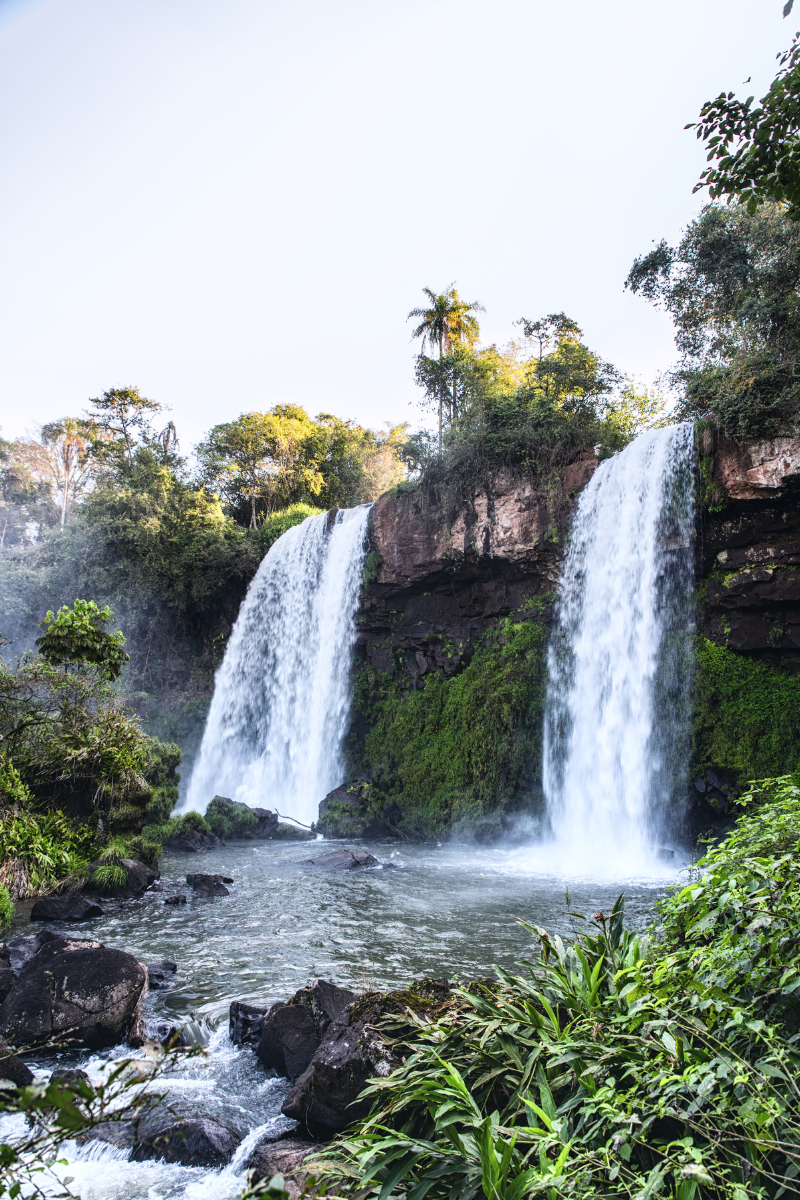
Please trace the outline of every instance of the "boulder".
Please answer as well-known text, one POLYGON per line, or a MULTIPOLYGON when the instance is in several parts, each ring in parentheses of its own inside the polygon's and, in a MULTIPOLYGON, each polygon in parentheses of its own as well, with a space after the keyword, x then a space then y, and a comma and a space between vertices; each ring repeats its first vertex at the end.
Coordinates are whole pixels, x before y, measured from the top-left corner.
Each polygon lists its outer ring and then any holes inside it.
POLYGON ((103 915, 103 910, 94 900, 90 900, 79 892, 70 892, 65 894, 52 896, 40 899, 35 902, 31 910, 30 919, 47 921, 60 920, 77 922, 103 915))
POLYGON ((320 870, 333 871, 351 870, 361 867, 368 867, 380 865, 377 859, 367 851, 361 850, 341 849, 310 859, 306 860, 306 864, 320 870))
POLYGON ((252 1006, 242 1002, 235 1001, 230 1004, 229 1021, 229 1035, 231 1042, 235 1045, 250 1045, 257 1046, 260 1040, 263 1021, 267 1009, 252 1006))
POLYGON ((11 968, 14 979, 18 976, 22 969, 34 956, 43 945, 52 940, 63 940, 62 935, 51 929, 41 929, 35 936, 16 938, 8 944, 8 948, 11 968))
POLYGON ((355 993, 327 981, 318 979, 309 986, 301 989, 285 1004, 275 1004, 264 1017, 257 1053, 264 1066, 273 1069, 293 1082, 306 1070, 331 1024, 355 998, 355 993))
POLYGON ((13 985, 15 979, 15 975, 11 965, 11 954, 9 946, 0 942, 0 1003, 4 1000, 13 985))
POLYGON ((246 1170, 253 1171, 253 1183, 270 1179, 276 1174, 283 1177, 285 1189, 293 1200, 302 1193, 306 1175, 302 1170, 303 1163, 309 1156, 319 1150, 318 1146, 311 1142, 292 1137, 276 1140, 262 1139, 254 1148, 245 1166, 246 1170))
POLYGON ((84 1070, 77 1068, 61 1071, 54 1071, 51 1075, 49 1083, 59 1083, 67 1085, 73 1085, 81 1083, 85 1083, 91 1085, 91 1080, 88 1074, 84 1070))
POLYGON ((177 964, 169 961, 146 964, 148 984, 150 989, 164 989, 170 987, 173 981, 172 977, 177 971, 177 964))
POLYGON ((327 838, 350 838, 398 836, 394 825, 400 816, 400 809, 391 803, 369 777, 360 777, 331 791, 320 803, 317 830, 327 838))
POLYGON ((140 1126, 138 1139, 134 1145, 130 1157, 132 1161, 142 1161, 156 1159, 185 1166, 220 1167, 229 1162, 240 1140, 237 1134, 226 1125, 210 1117, 186 1118, 176 1118, 173 1113, 158 1114, 155 1119, 145 1120, 140 1126))
POLYGON ((53 1040, 61 1044, 99 1048, 119 1043, 127 1037, 147 982, 146 968, 130 954, 86 940, 68 939, 51 934, 23 966, 12 988, 0 1007, 0 1035, 13 1045, 32 1045, 53 1040))
POLYGON ((230 894, 224 884, 233 882, 232 878, 219 875, 199 874, 191 874, 186 876, 186 882, 196 892, 207 895, 225 896, 230 894))
POLYGON ((278 824, 278 813, 261 808, 255 808, 254 810, 259 822, 254 831, 252 836, 256 839, 269 839, 275 836, 278 824))
MULTIPOLYGON (((34 1076, 23 1060, 12 1052, 11 1048, 5 1040, 0 1039, 0 1081, 7 1081, 19 1087, 29 1086, 34 1080, 34 1076)), ((2 1082, 0 1082, 0 1090, 2 1090, 2 1082)))
POLYGON ((163 843, 163 849, 183 852, 196 853, 203 851, 216 849, 222 846, 222 840, 212 833, 202 833, 195 830, 190 830, 184 833, 167 838, 163 843))
POLYGON ((175 894, 164 899, 164 904, 169 905, 182 905, 187 903, 187 897, 185 893, 175 894))
POLYGON ((422 980, 400 993, 373 993, 354 1001, 332 1022, 306 1071, 298 1078, 285 1100, 281 1110, 283 1114, 301 1123, 314 1137, 329 1138, 368 1114, 372 1099, 357 1099, 370 1077, 388 1075, 401 1063, 382 1039, 376 1027, 381 1017, 388 1013, 403 1015, 410 1008, 420 1012, 431 1010, 449 998, 450 988, 447 980, 422 980))
POLYGON ((140 861, 127 858, 123 858, 118 861, 125 869, 127 873, 127 882, 117 888, 112 888, 96 883, 92 877, 95 870, 103 864, 103 860, 97 860, 91 863, 89 869, 91 873, 85 887, 87 891, 96 892, 102 892, 123 897, 137 896, 142 894, 153 886, 160 877, 160 871, 140 861))

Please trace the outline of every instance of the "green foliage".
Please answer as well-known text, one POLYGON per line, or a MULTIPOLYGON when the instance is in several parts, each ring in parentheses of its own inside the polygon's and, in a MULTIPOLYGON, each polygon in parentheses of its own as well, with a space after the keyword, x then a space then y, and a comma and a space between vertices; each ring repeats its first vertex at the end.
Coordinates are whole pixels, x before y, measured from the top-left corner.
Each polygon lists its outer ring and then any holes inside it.
POLYGON ((129 660, 129 655, 122 649, 125 640, 120 630, 110 634, 101 627, 112 620, 113 615, 108 605, 100 610, 95 602, 76 599, 72 609, 65 605, 55 614, 49 610, 41 624, 46 627, 46 633, 35 641, 43 659, 54 665, 78 667, 85 663, 93 663, 102 675, 115 679, 119 677, 123 664, 129 660))
POLYGON ((696 658, 693 770, 700 772, 709 770, 736 775, 740 785, 748 780, 800 770, 800 679, 704 639, 697 639, 696 658))
POLYGON ((578 926, 571 946, 533 925, 539 955, 515 974, 497 970, 499 983, 460 989, 448 1005, 403 1023, 384 1017, 382 1031, 404 1064, 390 1076, 371 1080, 372 1115, 326 1149, 319 1165, 341 1195, 451 1197, 610 1196, 631 1200, 660 1195, 685 1200, 707 1195, 774 1198, 794 1190, 800 1159, 800 1102, 795 1082, 800 1061, 794 1038, 800 1026, 800 898, 796 883, 800 846, 800 789, 792 779, 764 780, 747 800, 759 809, 742 820, 732 837, 697 863, 690 880, 661 907, 662 926, 649 941, 624 930, 622 897, 608 916, 600 912, 578 926))
POLYGON ((127 869, 121 863, 113 862, 104 862, 92 872, 92 882, 102 890, 110 892, 114 892, 126 886, 129 877, 127 869))
POLYGON ((367 736, 360 770, 376 779, 382 791, 403 811, 399 828, 428 836, 463 822, 470 823, 496 811, 525 791, 535 799, 540 788, 541 726, 546 673, 545 656, 547 629, 541 618, 517 622, 509 619, 496 634, 489 634, 462 672, 449 678, 442 671, 425 677, 423 691, 406 690, 398 683, 365 667, 356 684, 354 705, 373 727, 367 736))
MULTIPOLYGON (((737 100, 732 92, 722 93, 714 100, 703 105, 699 122, 686 128, 695 128, 697 137, 705 142, 708 151, 707 160, 715 164, 705 169, 694 191, 707 187, 712 198, 723 196, 739 199, 751 214, 766 200, 786 205, 789 219, 800 220, 800 155, 797 150, 800 131, 800 35, 796 35, 790 49, 780 56, 780 69, 768 92, 754 108, 752 95, 744 101, 737 100)), ((788 0, 784 8, 784 17, 791 11, 793 0, 788 0)))
POLYGON ((178 816, 170 818, 164 822, 145 825, 142 831, 142 835, 148 842, 160 845, 169 838, 181 836, 191 832, 208 834, 212 832, 211 827, 201 814, 193 810, 178 816))
POLYGON ((296 503, 285 509, 273 513, 266 517, 258 527, 256 534, 257 544, 266 552, 283 533, 287 532, 291 528, 312 516, 318 515, 324 510, 305 503, 296 503))
POLYGON ((364 565, 362 577, 362 585, 367 588, 378 579, 382 562, 381 556, 377 551, 373 550, 367 556, 364 565))
POLYGON ((8 890, 5 886, 0 885, 0 933, 8 929, 14 920, 16 915, 16 908, 8 890))
POLYGON ((676 344, 682 358, 672 374, 672 381, 684 394, 675 416, 692 420, 710 413, 732 439, 743 440, 793 432, 800 412, 800 307, 797 302, 796 281, 800 275, 800 226, 789 220, 781 204, 766 203, 753 215, 741 206, 708 205, 688 227, 677 248, 662 241, 652 252, 635 261, 625 285, 669 312, 676 327, 676 344))
POLYGON ((146 819, 149 823, 158 824, 168 819, 178 801, 180 776, 176 771, 182 760, 182 753, 180 747, 174 743, 164 744, 154 737, 147 739, 146 756, 143 773, 151 789, 151 795, 146 811, 146 819))
POLYGON ((5 814, 0 821, 0 882, 9 889, 13 896, 20 899, 28 896, 51 891, 67 878, 79 874, 90 860, 96 846, 96 831, 86 824, 77 824, 59 810, 42 814, 24 810, 5 814))
POLYGON ((251 808, 235 804, 228 799, 217 795, 208 805, 205 816, 206 823, 211 832, 223 840, 232 839, 246 839, 251 837, 259 822, 257 815, 251 808))

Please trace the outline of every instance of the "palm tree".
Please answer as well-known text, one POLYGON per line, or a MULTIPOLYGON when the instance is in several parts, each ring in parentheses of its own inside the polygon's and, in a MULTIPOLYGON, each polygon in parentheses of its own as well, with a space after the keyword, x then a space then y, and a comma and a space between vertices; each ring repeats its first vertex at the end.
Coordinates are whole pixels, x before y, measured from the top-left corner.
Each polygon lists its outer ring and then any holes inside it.
MULTIPOLYGON (((430 302, 430 307, 413 309, 406 319, 421 318, 419 325, 413 330, 412 337, 421 337, 423 352, 426 342, 437 349, 440 362, 446 353, 450 353, 456 344, 465 342, 472 345, 479 337, 479 325, 474 313, 485 310, 480 303, 462 301, 453 282, 441 295, 426 287, 422 289, 430 302)), ((438 408, 439 430, 439 449, 441 453, 442 445, 443 405, 445 384, 442 376, 438 408)), ((457 379, 454 370, 453 381, 453 412, 455 412, 457 379)))

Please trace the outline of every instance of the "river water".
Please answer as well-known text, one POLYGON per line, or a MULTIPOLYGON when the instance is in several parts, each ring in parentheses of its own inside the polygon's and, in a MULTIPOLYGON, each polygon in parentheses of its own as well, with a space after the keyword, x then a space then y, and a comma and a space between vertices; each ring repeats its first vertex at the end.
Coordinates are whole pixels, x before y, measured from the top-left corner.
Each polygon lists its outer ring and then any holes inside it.
MULTIPOLYGON (((205 1055, 185 1061, 158 1081, 176 1114, 219 1116, 245 1139, 230 1166, 218 1171, 128 1160, 128 1151, 106 1144, 69 1148, 71 1189, 85 1200, 230 1200, 242 1190, 249 1150, 264 1133, 292 1127, 279 1111, 289 1085, 263 1068, 249 1048, 233 1048, 227 1032, 228 1008, 234 998, 263 1006, 287 997, 315 976, 358 990, 369 984, 388 989, 424 975, 467 979, 491 974, 493 963, 508 968, 532 952, 532 937, 517 923, 519 918, 569 936, 572 923, 566 901, 574 912, 608 911, 620 891, 625 890, 628 925, 641 928, 676 876, 673 868, 660 877, 629 882, 548 875, 545 851, 534 847, 478 848, 448 844, 351 843, 371 850, 382 866, 332 875, 303 866, 303 861, 332 843, 237 842, 205 855, 164 854, 161 865, 163 881, 182 881, 189 870, 233 876, 229 897, 191 899, 185 906, 164 905, 164 893, 152 892, 134 901, 104 901, 105 916, 60 931, 91 937, 129 952, 144 962, 171 960, 179 966, 173 987, 147 997, 148 1024, 198 1022, 210 1039, 205 1055)), ((132 1054, 122 1046, 104 1055, 76 1051, 32 1060, 32 1069, 44 1073, 79 1065, 98 1078, 106 1060, 132 1054)), ((22 912, 8 939, 36 932, 22 912)))

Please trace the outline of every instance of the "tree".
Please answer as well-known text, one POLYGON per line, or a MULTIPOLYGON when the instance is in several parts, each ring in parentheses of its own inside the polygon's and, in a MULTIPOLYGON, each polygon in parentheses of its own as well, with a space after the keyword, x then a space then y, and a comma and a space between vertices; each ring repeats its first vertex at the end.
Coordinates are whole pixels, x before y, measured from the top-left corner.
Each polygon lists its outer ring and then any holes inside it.
POLYGON ((783 204, 767 200, 751 213, 745 205, 708 205, 688 227, 675 248, 663 241, 633 264, 625 286, 671 313, 680 360, 671 373, 672 383, 684 393, 675 416, 691 420, 712 412, 730 437, 742 439, 793 432, 800 416, 800 224, 792 221, 783 204))
MULTIPOLYGON (((439 362, 443 361, 446 352, 451 353, 455 346, 461 344, 474 345, 479 336, 479 325, 474 313, 486 310, 477 302, 466 302, 460 299, 454 283, 438 295, 426 287, 422 289, 430 302, 430 308, 413 308, 406 319, 422 318, 412 334, 413 338, 421 338, 423 351, 426 344, 437 349, 439 362)), ((442 445, 443 411, 447 389, 443 375, 439 383, 438 416, 440 452, 442 445)), ((453 410, 457 402, 455 378, 452 385, 453 410)))
POLYGON ((47 484, 59 516, 59 523, 63 528, 69 511, 78 501, 96 473, 97 461, 90 452, 98 436, 98 429, 92 422, 78 418, 66 417, 41 427, 39 439, 17 443, 17 453, 21 461, 25 462, 31 471, 32 477, 47 484))
POLYGON ((521 318, 515 323, 523 328, 524 337, 538 343, 539 350, 538 359, 541 364, 545 352, 567 341, 579 341, 582 336, 582 331, 574 321, 561 312, 533 321, 526 318, 521 318))
POLYGON ((41 655, 50 665, 61 665, 90 663, 97 667, 101 676, 110 679, 118 679, 123 665, 130 657, 124 650, 125 638, 119 630, 112 634, 102 628, 114 618, 109 606, 99 609, 95 601, 76 599, 72 608, 64 605, 55 614, 49 610, 41 624, 47 630, 36 642, 41 655))
POLYGON ((218 490, 236 512, 246 505, 249 509, 249 525, 255 529, 260 506, 263 515, 321 493, 324 481, 315 461, 315 432, 312 421, 301 407, 290 405, 278 405, 266 414, 257 413, 243 414, 236 421, 215 426, 205 440, 196 447, 204 484, 218 490))
MULTIPOLYGON (((787 51, 778 56, 780 69, 768 92, 754 108, 752 95, 742 102, 732 92, 722 93, 702 107, 699 121, 685 127, 695 129, 697 138, 705 142, 708 150, 707 161, 714 164, 703 171, 694 192, 708 186, 711 199, 725 196, 742 201, 752 216, 758 206, 766 201, 785 203, 790 220, 800 220, 800 55, 800 33, 787 51)), ((784 7, 784 17, 789 16, 794 0, 788 0, 784 7)))
POLYGON ((143 396, 136 387, 112 388, 98 398, 89 399, 94 411, 89 418, 99 430, 98 444, 104 444, 107 451, 112 447, 125 456, 130 464, 133 460, 136 445, 143 433, 148 434, 150 427, 150 415, 162 410, 162 405, 143 396))

